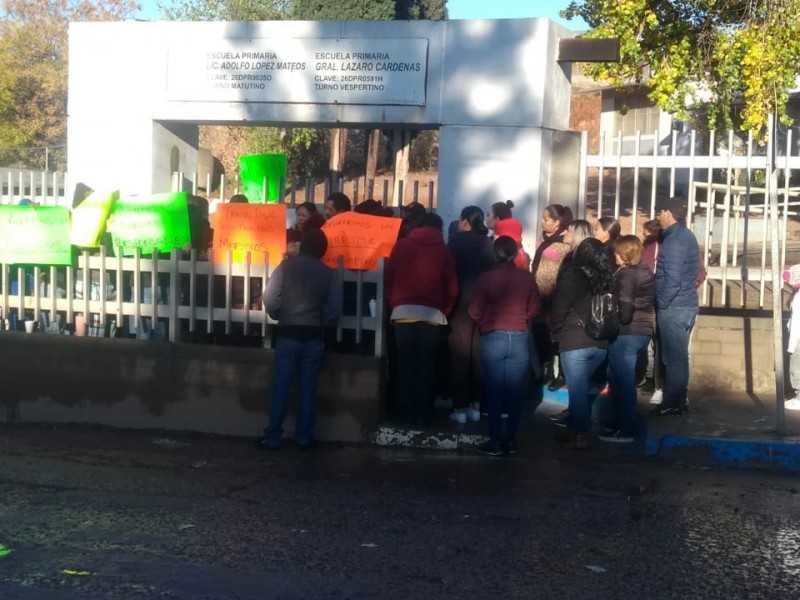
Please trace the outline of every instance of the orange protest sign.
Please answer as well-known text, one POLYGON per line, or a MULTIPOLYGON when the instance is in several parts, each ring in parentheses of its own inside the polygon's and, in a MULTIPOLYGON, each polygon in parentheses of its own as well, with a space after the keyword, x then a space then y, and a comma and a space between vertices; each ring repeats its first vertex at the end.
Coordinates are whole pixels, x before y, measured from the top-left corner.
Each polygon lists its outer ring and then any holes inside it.
POLYGON ((227 262, 227 251, 232 251, 232 262, 244 264, 246 252, 250 252, 252 261, 260 261, 262 253, 269 252, 269 264, 277 264, 281 261, 286 250, 286 204, 240 204, 220 204, 215 215, 214 222, 213 262, 227 262))
POLYGON ((322 226, 328 240, 328 249, 323 259, 324 263, 333 268, 338 267, 338 256, 344 256, 344 268, 362 270, 373 270, 377 268, 379 257, 388 257, 397 239, 401 222, 400 218, 380 217, 350 212, 335 215, 322 226))

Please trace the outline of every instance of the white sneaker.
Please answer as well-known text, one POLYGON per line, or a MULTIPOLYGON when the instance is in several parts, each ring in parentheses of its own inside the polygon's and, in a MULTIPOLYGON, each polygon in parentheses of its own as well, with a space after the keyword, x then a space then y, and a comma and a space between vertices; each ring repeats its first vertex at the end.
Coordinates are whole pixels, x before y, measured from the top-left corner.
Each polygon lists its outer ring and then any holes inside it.
POLYGON ((467 417, 466 413, 462 410, 455 410, 449 414, 449 419, 457 423, 462 424, 467 423, 467 417))
POLYGON ((656 389, 653 394, 648 404, 655 405, 660 405, 663 400, 663 393, 662 389, 656 389))
POLYGON ((786 400, 784 404, 785 409, 790 410, 800 410, 800 398, 796 397, 791 399, 786 400))
POLYGON ((481 417, 480 411, 475 409, 471 407, 467 407, 464 412, 468 421, 479 421, 481 417))

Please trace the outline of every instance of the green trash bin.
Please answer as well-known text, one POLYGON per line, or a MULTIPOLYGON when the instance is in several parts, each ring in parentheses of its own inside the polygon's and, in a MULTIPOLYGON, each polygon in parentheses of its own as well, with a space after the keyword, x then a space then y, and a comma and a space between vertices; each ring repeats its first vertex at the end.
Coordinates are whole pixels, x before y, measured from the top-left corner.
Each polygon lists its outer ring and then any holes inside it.
POLYGON ((243 192, 250 203, 271 203, 283 202, 286 182, 287 166, 287 156, 283 154, 256 154, 239 157, 240 174, 243 186, 243 192))

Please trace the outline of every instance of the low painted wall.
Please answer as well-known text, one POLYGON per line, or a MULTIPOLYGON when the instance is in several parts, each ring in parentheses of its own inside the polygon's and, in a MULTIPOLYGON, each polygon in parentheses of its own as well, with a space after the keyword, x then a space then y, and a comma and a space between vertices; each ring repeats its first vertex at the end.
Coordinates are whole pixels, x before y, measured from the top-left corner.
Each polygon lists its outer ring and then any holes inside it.
MULTIPOLYGON (((143 342, 133 340, 88 338, 2 331, 0 341, 0 421, 13 422, 91 423, 126 428, 180 430, 247 436, 257 436, 266 422, 273 352, 263 349, 143 342)), ((771 319, 747 316, 717 316, 704 314, 699 317, 692 339, 690 388, 693 393, 753 393, 775 398, 771 319)), ((375 357, 328 354, 321 374, 316 432, 318 439, 354 442, 371 439, 383 416, 385 385, 380 360, 375 357)), ((293 434, 293 418, 286 422, 286 435, 293 434)))
POLYGON ((711 314, 700 314, 697 320, 691 343, 691 367, 690 390, 699 393, 752 393, 774 398, 775 392, 775 381, 773 339, 773 322, 771 317, 758 317, 743 315, 720 316, 711 314))
MULTIPOLYGON (((19 422, 91 423, 124 428, 182 430, 234 435, 257 436, 266 423, 273 351, 263 349, 145 342, 121 339, 81 338, 66 336, 1 332, 0 342, 0 421, 19 422)), ((320 440, 360 441, 376 430, 384 403, 379 358, 330 354, 326 356, 319 386, 316 434, 320 440)), ((290 436, 294 433, 294 402, 285 426, 285 435, 290 436)))

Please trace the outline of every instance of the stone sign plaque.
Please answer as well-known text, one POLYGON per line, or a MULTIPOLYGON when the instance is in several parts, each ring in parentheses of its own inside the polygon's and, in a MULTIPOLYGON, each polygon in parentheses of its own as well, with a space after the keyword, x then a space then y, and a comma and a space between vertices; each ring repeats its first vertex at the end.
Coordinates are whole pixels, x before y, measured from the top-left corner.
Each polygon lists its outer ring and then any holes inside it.
POLYGON ((176 41, 170 44, 168 54, 167 100, 179 101, 264 102, 328 104, 404 105, 425 106, 428 40, 417 38, 368 39, 356 38, 274 38, 238 39, 232 38, 213 41, 176 41))

